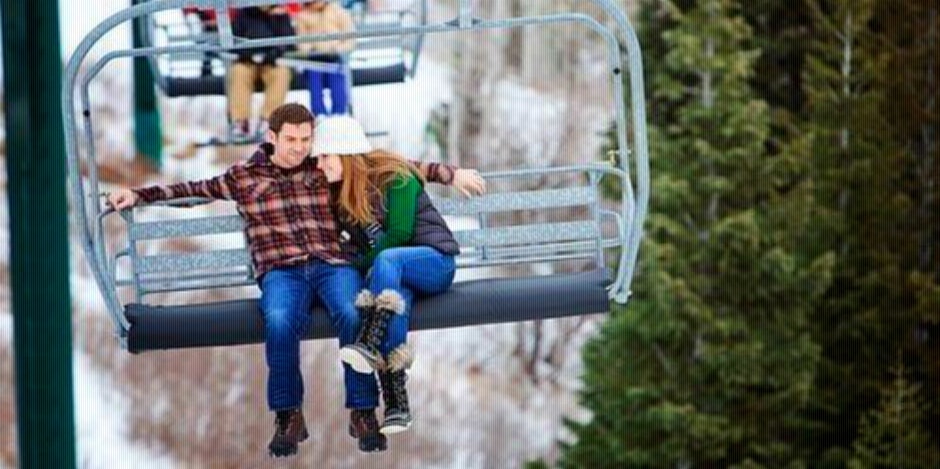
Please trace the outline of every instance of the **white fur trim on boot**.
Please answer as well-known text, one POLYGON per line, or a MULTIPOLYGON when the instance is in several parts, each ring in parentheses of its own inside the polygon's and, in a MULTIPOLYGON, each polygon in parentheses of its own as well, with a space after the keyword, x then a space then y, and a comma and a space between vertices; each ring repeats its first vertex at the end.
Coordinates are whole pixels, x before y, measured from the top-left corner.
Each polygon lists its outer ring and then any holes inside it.
POLYGON ((366 289, 362 289, 358 294, 355 301, 355 306, 358 308, 371 308, 375 306, 375 299, 370 291, 366 289))
POLYGON ((413 364, 415 356, 412 347, 408 344, 403 344, 392 351, 389 354, 387 362, 389 371, 397 371, 409 369, 413 364))
POLYGON ((405 311, 405 301, 397 291, 390 289, 384 289, 379 295, 375 297, 375 305, 376 309, 391 311, 397 314, 403 314, 405 311))

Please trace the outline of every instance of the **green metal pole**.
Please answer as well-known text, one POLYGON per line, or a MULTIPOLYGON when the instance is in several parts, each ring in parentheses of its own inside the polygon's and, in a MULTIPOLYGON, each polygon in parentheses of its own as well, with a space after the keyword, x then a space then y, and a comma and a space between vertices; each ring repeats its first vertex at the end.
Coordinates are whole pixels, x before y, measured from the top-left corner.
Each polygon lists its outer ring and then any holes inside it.
MULTIPOLYGON (((158 170, 162 164, 162 133, 159 113, 155 91, 153 74, 149 61, 145 58, 138 58, 133 60, 134 80, 135 123, 135 142, 138 155, 144 155, 158 170)), ((134 19, 133 44, 135 48, 144 46, 140 35, 146 33, 145 23, 143 18, 134 19)), ((147 0, 133 0, 132 5, 142 3, 147 0)))
POLYGON ((22 468, 74 468, 76 464, 72 364, 71 311, 70 307, 68 237, 64 140, 60 108, 62 59, 60 47, 58 0, 0 0, 2 19, 4 102, 6 121, 6 148, 10 229, 10 261, 17 405, 19 464, 22 468))

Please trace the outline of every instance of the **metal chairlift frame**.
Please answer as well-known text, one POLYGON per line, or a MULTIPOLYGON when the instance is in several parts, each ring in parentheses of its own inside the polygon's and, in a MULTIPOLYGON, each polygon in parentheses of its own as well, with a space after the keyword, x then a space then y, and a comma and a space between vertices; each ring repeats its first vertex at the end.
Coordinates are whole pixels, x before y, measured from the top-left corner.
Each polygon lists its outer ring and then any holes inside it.
MULTIPOLYGON (((382 10, 371 12, 363 11, 357 22, 358 29, 369 25, 367 18, 384 15, 394 15, 398 17, 399 23, 403 24, 405 17, 413 16, 417 25, 427 25, 428 11, 427 0, 414 0, 413 6, 405 9, 382 10)), ((157 86, 168 96, 173 97, 190 95, 192 91, 182 91, 179 85, 171 85, 170 78, 184 79, 173 75, 173 62, 168 62, 165 70, 158 59, 158 55, 166 55, 169 61, 173 54, 153 54, 147 57, 157 86)), ((156 15, 150 14, 137 24, 134 33, 140 37, 144 46, 150 48, 158 48, 156 31, 162 29, 169 39, 171 25, 158 25, 156 15)), ((190 38, 192 42, 184 45, 192 45, 220 43, 221 30, 217 33, 196 33, 188 23, 179 27, 189 29, 184 38, 190 38)), ((404 65, 404 77, 413 78, 423 45, 424 34, 414 34, 414 43, 411 49, 410 66, 404 65)), ((179 56, 191 57, 194 64, 199 65, 203 59, 205 52, 198 49, 191 49, 186 53, 175 54, 179 56)), ((385 83, 372 74, 368 74, 363 83, 355 82, 360 86, 385 83)), ((220 60, 225 64, 235 59, 232 53, 215 54, 215 60, 220 60)), ((187 79, 208 83, 219 78, 217 74, 210 77, 193 76, 187 79)), ((365 69, 371 71, 370 67, 353 67, 350 60, 346 60, 350 70, 349 78, 358 70, 365 69)), ((406 48, 403 35, 398 38, 403 42, 399 47, 403 65, 405 63, 404 52, 406 48)), ((206 90, 194 94, 219 94, 213 85, 206 90)), ((302 80, 295 77, 290 88, 297 88, 302 80)), ((165 47, 173 47, 173 40, 165 47)), ((161 9, 152 13, 157 13, 168 10, 161 9)), ((226 18, 231 25, 231 16, 226 18)), ((355 83, 350 78, 350 87, 355 83)), ((191 3, 184 6, 196 6, 191 3)))
MULTIPOLYGON (((586 198, 599 224, 602 215, 613 215, 619 233, 611 246, 599 231, 594 232, 598 266, 604 266, 603 249, 612 246, 620 248, 616 273, 606 286, 604 306, 592 305, 578 314, 608 311, 610 299, 622 304, 628 301, 647 209, 649 194, 649 164, 641 51, 636 35, 625 14, 610 0, 590 0, 609 16, 615 29, 611 30, 590 16, 577 12, 492 20, 474 18, 470 0, 459 0, 459 14, 455 19, 441 24, 332 34, 248 40, 233 37, 227 9, 284 3, 272 0, 156 0, 122 10, 100 23, 84 38, 68 62, 63 82, 62 103, 70 189, 74 205, 74 222, 87 261, 115 327, 115 334, 122 345, 132 351, 191 346, 172 341, 141 346, 128 346, 128 336, 133 324, 128 318, 129 309, 121 303, 103 229, 104 218, 114 213, 106 208, 99 186, 89 84, 111 60, 198 51, 223 53, 237 49, 310 41, 500 29, 537 25, 573 23, 583 25, 599 34, 605 41, 616 115, 617 150, 613 151, 614 160, 611 164, 591 163, 565 167, 530 168, 483 174, 486 179, 533 176, 569 171, 588 172, 594 193, 586 198), (219 20, 219 43, 184 47, 149 47, 112 51, 90 64, 81 78, 82 64, 97 41, 116 26, 159 11, 182 8, 196 6, 215 9, 219 20), (623 187, 619 211, 606 213, 598 208, 597 183, 605 174, 620 178, 623 187), (634 151, 628 145, 623 73, 625 64, 630 89, 631 121, 634 151), (76 86, 80 83, 79 95, 76 103, 76 86)), ((580 188, 549 191, 539 194, 498 194, 493 198, 479 202, 443 202, 442 212, 480 213, 513 200, 521 208, 567 206, 565 200, 580 188)), ((542 255, 524 245, 527 236, 538 235, 537 231, 489 228, 483 223, 475 238, 486 239, 504 235, 522 242, 522 246, 508 249, 522 254, 508 257, 509 262, 541 262, 567 259, 563 254, 542 255)), ((497 321, 468 317, 456 318, 440 317, 411 328, 426 329, 540 318, 532 311, 510 311, 497 321)), ((478 257, 465 266, 487 266, 487 246, 483 244, 478 257)), ((545 293, 563 296, 567 280, 559 277, 554 284, 559 290, 545 293)), ((505 279, 505 290, 526 285, 518 279, 505 279)), ((259 340, 255 331, 246 335, 238 340, 259 340)), ((515 301, 516 306, 524 310, 528 303, 515 301)), ((122 213, 126 220, 134 215, 132 210, 122 213)), ((149 228, 166 231, 157 222, 149 228)), ((307 338, 326 337, 321 331, 307 338)), ((194 201, 175 201, 179 206, 194 201)), ((114 258, 127 254, 126 250, 116 254, 114 258)), ((543 238, 551 240, 554 233, 549 233, 543 238)), ((568 304, 559 296, 558 303, 568 304)), ((500 285, 492 282, 487 288, 500 285)))
MULTIPOLYGON (((393 48, 400 57, 396 63, 379 67, 357 66, 356 51, 345 55, 345 59, 340 64, 320 62, 308 58, 303 54, 288 55, 278 59, 278 63, 292 69, 291 89, 307 89, 302 75, 304 70, 318 70, 329 73, 342 72, 346 78, 346 86, 350 109, 353 109, 352 96, 352 87, 389 83, 399 83, 405 79, 414 77, 423 44, 424 34, 414 34, 409 49, 404 35, 397 37, 398 44, 393 48), (410 66, 406 66, 406 49, 410 52, 410 66)), ((203 61, 209 60, 210 71, 215 71, 219 61, 225 69, 237 58, 233 53, 215 53, 208 57, 206 53, 191 52, 186 54, 164 54, 166 63, 162 65, 155 54, 147 57, 156 85, 169 97, 196 95, 219 95, 228 85, 224 70, 222 75, 213 73, 209 76, 202 76, 203 61), (197 75, 190 77, 180 76, 173 68, 178 66, 173 59, 189 62, 198 69, 197 75), (192 89, 201 89, 194 93, 192 89)), ((157 15, 147 15, 145 19, 134 24, 136 34, 144 47, 153 47, 158 43, 156 31, 161 31, 170 45, 182 38, 185 44, 208 44, 218 41, 218 34, 198 31, 186 16, 180 24, 158 24, 157 15), (183 30, 182 34, 174 36, 175 30, 183 30)), ((360 7, 352 11, 358 29, 369 29, 374 18, 397 17, 397 24, 404 24, 405 18, 412 16, 417 25, 427 24, 428 9, 427 0, 413 0, 412 5, 405 9, 366 10, 361 3, 355 4, 360 7)), ((235 142, 230 128, 224 137, 214 137, 194 144, 198 147, 234 145, 256 145, 263 136, 235 142)), ((382 131, 371 131, 366 134, 371 137, 388 135, 382 131)))

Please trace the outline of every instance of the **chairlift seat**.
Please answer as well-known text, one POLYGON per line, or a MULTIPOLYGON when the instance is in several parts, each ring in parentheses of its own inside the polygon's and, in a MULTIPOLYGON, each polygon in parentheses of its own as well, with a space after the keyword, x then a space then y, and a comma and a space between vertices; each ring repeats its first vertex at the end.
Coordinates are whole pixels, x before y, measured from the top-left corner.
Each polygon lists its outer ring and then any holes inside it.
MULTIPOLYGON (((543 222, 538 220, 505 226, 485 226, 454 230, 454 236, 463 249, 456 262, 459 268, 583 259, 592 260, 593 267, 585 271, 502 278, 487 278, 458 282, 442 295, 416 299, 411 320, 411 330, 432 329, 563 317, 609 312, 611 277, 603 262, 602 249, 621 244, 622 220, 612 213, 597 212, 596 216, 574 221, 543 222), (604 222, 618 232, 614 237, 604 237, 604 222)), ((245 223, 238 215, 136 221, 132 212, 124 212, 124 219, 128 224, 128 256, 131 260, 134 282, 115 280, 122 285, 136 284, 137 299, 124 307, 130 326, 126 337, 128 350, 135 352, 164 349, 251 344, 264 341, 264 327, 257 297, 203 304, 163 305, 148 304, 140 299, 154 293, 255 285, 247 246, 219 248, 212 242, 210 250, 170 254, 149 249, 146 254, 138 252, 138 243, 213 235, 234 235, 242 232, 245 223)), ((599 199, 596 176, 590 185, 493 193, 473 198, 434 198, 436 207, 445 216, 478 218, 483 215, 519 211, 541 211, 577 207, 597 207, 599 199)), ((312 328, 304 339, 328 338, 336 336, 322 307, 314 307, 312 328)), ((544 174, 532 169, 529 176, 544 174)))
MULTIPOLYGON (((169 97, 215 95, 222 96, 226 95, 226 76, 218 75, 186 77, 180 76, 166 76, 164 93, 169 97)), ((352 85, 357 86, 364 86, 404 82, 407 71, 404 63, 398 62, 388 64, 384 66, 352 69, 352 85)), ((293 73, 291 84, 291 90, 307 90, 302 74, 293 73)), ((255 91, 261 92, 263 88, 259 82, 255 91)))
MULTIPOLYGON (((411 331, 555 318, 609 312, 609 301, 606 286, 611 282, 605 268, 580 273, 514 278, 473 280, 454 284, 450 290, 440 295, 416 299, 410 321, 411 331)), ((126 305, 126 315, 131 324, 127 340, 128 350, 134 353, 151 350, 251 344, 264 342, 264 323, 257 298, 205 304, 170 306, 157 306, 134 303, 126 305)), ((324 308, 317 306, 312 309, 312 325, 304 339, 318 339, 336 337, 324 308)))
MULTIPOLYGON (((221 57, 215 53, 190 52, 175 54, 167 57, 162 61, 150 60, 157 78, 156 82, 167 97, 202 96, 210 95, 221 96, 226 95, 226 78, 217 67, 212 67, 215 73, 199 77, 192 73, 201 70, 202 63, 207 60, 219 63, 221 57)), ((351 86, 358 86, 403 83, 409 74, 413 75, 406 63, 408 45, 403 37, 365 37, 357 39, 357 50, 371 51, 387 49, 397 51, 394 61, 384 57, 379 60, 372 60, 368 57, 357 56, 354 51, 351 66, 351 86)), ((142 43, 150 44, 157 35, 164 41, 173 45, 200 44, 208 42, 216 33, 203 33, 196 27, 186 24, 181 25, 163 24, 152 19, 148 24, 150 31, 142 36, 142 43), (160 30, 163 34, 155 35, 154 30, 160 30)), ((394 20, 362 19, 356 27, 361 30, 402 27, 406 10, 383 13, 394 20)), ((306 85, 302 74, 294 71, 290 87, 293 90, 306 90, 306 85)), ((255 91, 261 92, 262 86, 259 81, 255 91)), ((422 3, 417 7, 422 11, 427 7, 422 3)), ((375 13, 376 18, 382 18, 383 14, 375 13)), ((411 50, 411 55, 417 54, 419 50, 411 50)), ((372 13, 365 16, 371 18, 372 13)))

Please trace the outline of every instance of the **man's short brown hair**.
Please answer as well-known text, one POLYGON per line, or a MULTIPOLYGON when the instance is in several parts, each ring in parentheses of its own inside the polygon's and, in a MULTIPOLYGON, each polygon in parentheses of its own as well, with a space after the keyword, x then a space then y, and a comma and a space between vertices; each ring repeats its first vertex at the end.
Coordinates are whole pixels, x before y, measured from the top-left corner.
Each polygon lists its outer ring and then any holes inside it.
POLYGON ((276 134, 279 133, 282 127, 285 123, 289 124, 298 125, 305 123, 310 123, 312 127, 315 121, 313 114, 304 106, 298 103, 287 103, 278 107, 272 111, 269 117, 269 129, 276 134))

